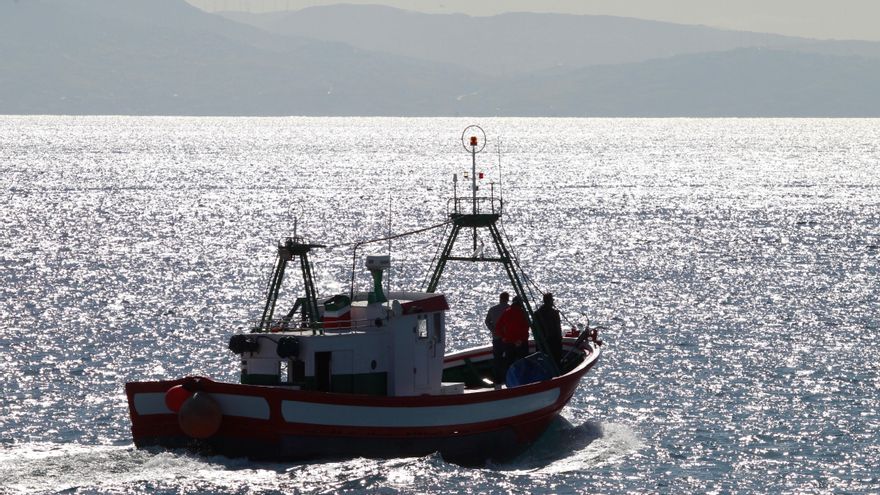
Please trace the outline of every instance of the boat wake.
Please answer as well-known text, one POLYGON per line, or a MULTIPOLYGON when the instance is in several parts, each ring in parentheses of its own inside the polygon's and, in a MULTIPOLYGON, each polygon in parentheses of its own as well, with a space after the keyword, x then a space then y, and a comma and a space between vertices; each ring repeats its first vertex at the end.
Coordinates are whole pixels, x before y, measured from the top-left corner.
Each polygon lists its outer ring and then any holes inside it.
POLYGON ((253 487, 270 487, 276 485, 279 472, 283 473, 285 467, 253 464, 244 459, 213 458, 166 451, 137 449, 133 446, 111 446, 43 443, 39 444, 18 444, 0 448, 0 479, 4 480, 0 493, 42 494, 47 493, 115 493, 119 492, 208 493, 235 493, 253 487))
POLYGON ((286 474, 295 489, 307 493, 374 492, 379 489, 391 489, 401 491, 429 489, 432 480, 443 485, 442 480, 449 475, 451 466, 446 464, 438 453, 423 457, 380 460, 360 458, 337 462, 305 464, 288 469, 286 474))
POLYGON ((501 471, 528 472, 543 474, 556 474, 570 472, 581 472, 603 467, 616 462, 628 454, 637 451, 644 445, 639 435, 628 426, 610 423, 585 422, 579 425, 574 425, 564 418, 558 417, 538 441, 516 459, 493 467, 501 471))
POLYGON ((512 461, 472 469, 445 462, 438 453, 422 457, 378 460, 361 458, 338 461, 295 464, 285 463, 261 463, 223 457, 207 457, 176 451, 136 449, 132 446, 113 446, 69 444, 17 444, 0 447, 0 479, 4 479, 3 493, 109 492, 224 493, 300 492, 304 493, 373 492, 379 489, 400 492, 446 491, 462 486, 481 486, 506 487, 515 491, 525 483, 568 473, 596 471, 619 461, 643 447, 643 441, 635 431, 625 425, 589 422, 575 425, 563 418, 557 418, 537 443, 512 461))
POLYGON ((604 468, 639 450, 644 445, 640 435, 625 425, 587 422, 575 426, 560 416, 551 425, 538 442, 518 457, 508 462, 488 465, 479 469, 467 468, 445 462, 439 453, 423 457, 385 460, 355 459, 345 461, 304 464, 290 468, 285 472, 295 490, 312 493, 371 492, 383 489, 406 493, 459 491, 461 486, 492 487, 493 492, 500 489, 512 492, 522 491, 525 486, 542 486, 540 480, 550 479, 566 473, 581 473, 604 468))

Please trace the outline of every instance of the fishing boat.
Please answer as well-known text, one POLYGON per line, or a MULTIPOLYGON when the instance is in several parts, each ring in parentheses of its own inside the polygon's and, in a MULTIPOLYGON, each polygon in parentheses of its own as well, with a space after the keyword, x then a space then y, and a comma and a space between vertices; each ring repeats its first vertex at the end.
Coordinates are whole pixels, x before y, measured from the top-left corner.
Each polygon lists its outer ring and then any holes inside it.
POLYGON ((472 156, 471 197, 452 197, 446 221, 447 233, 438 257, 433 261, 428 284, 424 291, 395 291, 383 286, 383 275, 391 266, 390 255, 366 255, 365 268, 371 275, 371 290, 356 291, 353 283, 348 293, 318 297, 313 278, 309 254, 324 247, 294 235, 278 243, 277 257, 261 318, 250 331, 232 335, 227 346, 240 363, 240 383, 225 383, 194 376, 165 381, 129 382, 126 386, 134 442, 137 447, 185 448, 202 452, 264 460, 295 460, 327 458, 416 456, 439 452, 449 461, 478 465, 489 459, 504 459, 523 451, 541 435, 574 394, 582 377, 596 364, 601 352, 595 330, 572 331, 562 338, 564 357, 557 361, 550 356, 544 330, 536 320, 521 274, 497 225, 504 209, 501 198, 477 196, 476 155, 482 149, 476 126, 470 126, 461 137, 472 156), (511 365, 503 383, 493 383, 494 354, 491 345, 446 353, 448 300, 437 290, 446 264, 451 261, 501 263, 531 322, 530 354, 511 365), (461 234, 474 233, 474 246, 478 230, 488 230, 497 253, 455 257, 453 247, 461 234), (279 296, 288 268, 299 266, 303 293, 287 312, 279 308, 279 296))

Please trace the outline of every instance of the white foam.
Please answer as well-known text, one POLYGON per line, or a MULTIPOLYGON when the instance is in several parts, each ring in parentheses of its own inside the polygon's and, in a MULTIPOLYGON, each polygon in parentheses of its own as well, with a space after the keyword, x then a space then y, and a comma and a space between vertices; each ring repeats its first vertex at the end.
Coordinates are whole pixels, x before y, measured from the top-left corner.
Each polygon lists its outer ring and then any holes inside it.
POLYGON ((111 490, 115 488, 132 487, 180 486, 193 483, 221 487, 239 485, 246 481, 248 485, 275 484, 279 470, 273 469, 271 465, 262 465, 263 469, 251 469, 246 460, 232 460, 222 457, 210 458, 172 452, 154 452, 136 449, 131 446, 91 446, 75 444, 19 444, 0 451, 0 479, 4 480, 4 489, 12 493, 43 493, 73 490, 80 488, 111 490))
POLYGON ((555 421, 535 444, 523 454, 511 462, 498 465, 490 465, 490 469, 503 471, 517 475, 547 475, 570 472, 594 470, 620 461, 628 455, 644 447, 644 442, 639 434, 629 426, 612 423, 601 423, 586 421, 577 426, 572 425, 565 417, 555 421))
POLYGON ((544 467, 535 470, 543 474, 553 474, 594 469, 618 462, 628 455, 641 449, 645 444, 641 436, 633 429, 627 425, 611 423, 596 424, 600 432, 599 436, 588 443, 582 448, 573 452, 564 458, 555 461, 544 467))

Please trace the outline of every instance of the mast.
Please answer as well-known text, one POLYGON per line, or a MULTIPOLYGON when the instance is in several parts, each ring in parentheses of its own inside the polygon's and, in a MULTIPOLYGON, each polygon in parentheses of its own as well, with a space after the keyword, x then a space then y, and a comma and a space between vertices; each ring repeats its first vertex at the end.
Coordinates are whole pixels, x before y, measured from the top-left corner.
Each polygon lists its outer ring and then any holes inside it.
MULTIPOLYGON (((469 143, 471 147, 472 161, 472 171, 471 175, 472 183, 472 214, 477 215, 477 202, 476 165, 476 159, 478 140, 476 134, 469 137, 469 143)), ((477 235, 476 226, 473 229, 473 253, 476 254, 477 250, 477 235)), ((483 147, 485 147, 485 136, 484 134, 483 147)), ((467 133, 467 128, 464 132, 467 133)))
MULTIPOLYGON (((522 300, 529 319, 538 350, 551 355, 543 330, 535 318, 531 302, 527 295, 520 275, 517 271, 511 254, 505 243, 497 225, 502 215, 503 206, 500 200, 494 197, 494 188, 490 197, 477 197, 475 155, 485 148, 485 134, 479 126, 472 125, 466 128, 462 136, 462 143, 467 151, 472 154, 472 183, 471 208, 461 208, 461 202, 457 196, 452 199, 452 207, 449 214, 452 224, 452 228, 444 243, 441 253, 433 267, 426 291, 432 293, 436 291, 447 262, 454 261, 502 263, 515 294, 522 300), (473 252, 471 256, 452 256, 452 250, 460 233, 463 228, 471 228, 473 232, 473 252), (497 253, 495 257, 488 257, 483 253, 477 253, 477 229, 488 229, 497 253), (482 143, 477 135, 482 133, 482 143), (469 209, 471 213, 464 213, 469 209)), ((560 369, 555 365, 557 374, 560 369)))

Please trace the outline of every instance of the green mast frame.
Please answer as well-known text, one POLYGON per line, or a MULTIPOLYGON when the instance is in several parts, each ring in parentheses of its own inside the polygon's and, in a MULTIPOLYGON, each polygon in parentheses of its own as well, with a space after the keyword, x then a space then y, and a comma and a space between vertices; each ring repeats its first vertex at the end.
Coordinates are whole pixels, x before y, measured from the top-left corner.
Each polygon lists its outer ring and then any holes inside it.
POLYGON ((278 245, 278 254, 263 313, 259 325, 254 331, 267 332, 272 328, 274 312, 288 263, 295 258, 299 260, 304 286, 305 296, 297 299, 293 308, 283 319, 283 326, 286 327, 296 310, 301 308, 303 324, 315 330, 319 327, 318 318, 319 314, 317 298, 311 266, 307 255, 313 248, 325 248, 323 245, 304 243, 302 239, 298 237, 286 238, 284 243, 278 245))

